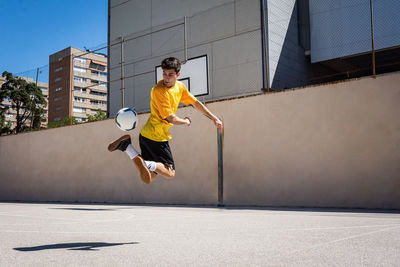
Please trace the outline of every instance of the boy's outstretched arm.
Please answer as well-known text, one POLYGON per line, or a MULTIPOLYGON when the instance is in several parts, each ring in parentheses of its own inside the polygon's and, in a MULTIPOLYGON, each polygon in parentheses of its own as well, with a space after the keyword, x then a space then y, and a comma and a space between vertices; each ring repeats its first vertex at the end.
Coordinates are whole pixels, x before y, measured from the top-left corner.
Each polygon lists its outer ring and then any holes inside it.
POLYGON ((220 119, 213 114, 202 102, 198 101, 196 101, 193 105, 195 109, 196 109, 203 114, 212 120, 219 131, 222 131, 223 127, 223 125, 220 119))

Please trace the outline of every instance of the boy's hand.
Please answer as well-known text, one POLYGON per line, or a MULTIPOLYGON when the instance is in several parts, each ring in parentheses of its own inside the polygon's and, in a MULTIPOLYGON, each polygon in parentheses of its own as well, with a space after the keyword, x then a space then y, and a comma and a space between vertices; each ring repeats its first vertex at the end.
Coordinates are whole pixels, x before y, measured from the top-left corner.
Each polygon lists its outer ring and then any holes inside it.
POLYGON ((214 118, 214 123, 218 130, 219 131, 221 132, 223 128, 223 125, 220 119, 218 118, 214 118))
POLYGON ((191 125, 191 121, 189 117, 185 117, 184 120, 188 121, 186 123, 187 126, 189 126, 191 125))

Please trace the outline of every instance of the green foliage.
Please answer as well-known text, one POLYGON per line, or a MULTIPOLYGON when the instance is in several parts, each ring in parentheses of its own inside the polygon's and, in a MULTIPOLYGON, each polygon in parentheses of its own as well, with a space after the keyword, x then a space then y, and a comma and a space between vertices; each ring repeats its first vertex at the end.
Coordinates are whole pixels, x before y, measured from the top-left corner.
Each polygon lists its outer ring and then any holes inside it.
MULTIPOLYGON (((55 128, 65 126, 71 125, 71 122, 69 117, 67 117, 60 121, 49 122, 48 124, 48 128, 55 128)), ((72 124, 77 124, 79 123, 74 116, 73 118, 72 116, 72 124)))
POLYGON ((0 93, 0 102, 7 98, 11 103, 11 107, 16 110, 17 114, 16 118, 17 124, 15 128, 15 132, 18 133, 23 131, 27 129, 40 129, 40 122, 44 113, 44 108, 46 104, 46 100, 42 93, 41 89, 34 83, 30 83, 21 78, 16 78, 11 73, 4 71, 2 76, 6 78, 5 83, 1 86, 0 93), (31 121, 31 127, 24 126, 28 119, 32 120, 31 121))
POLYGON ((95 115, 88 115, 88 117, 87 117, 89 122, 97 121, 106 119, 107 117, 106 113, 100 109, 98 109, 95 115))
POLYGON ((6 121, 6 117, 5 114, 6 108, 0 108, 0 135, 5 134, 10 134, 11 132, 11 123, 10 121, 6 121))

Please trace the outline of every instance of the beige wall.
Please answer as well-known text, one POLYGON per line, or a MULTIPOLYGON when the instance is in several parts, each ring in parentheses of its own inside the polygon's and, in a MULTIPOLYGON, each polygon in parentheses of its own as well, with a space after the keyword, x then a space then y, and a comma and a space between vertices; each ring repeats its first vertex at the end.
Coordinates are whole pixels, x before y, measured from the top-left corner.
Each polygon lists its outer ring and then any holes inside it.
MULTIPOLYGON (((368 78, 340 83, 313 87, 208 104, 209 108, 225 120, 224 169, 224 203, 229 205, 329 207, 400 209, 400 121, 397 116, 400 112, 400 72, 372 78, 368 78)), ((193 123, 191 127, 175 126, 170 130, 174 138, 171 143, 177 167, 177 176, 172 180, 159 179, 150 185, 143 185, 128 157, 119 151, 110 153, 106 149, 107 143, 123 134, 110 120, 0 138, 0 200, 137 203, 197 204, 217 204, 217 140, 216 131, 210 121, 190 108, 178 109, 178 116, 191 116, 193 123)), ((148 114, 142 114, 140 118, 139 129, 147 118, 148 114)), ((133 131, 132 136, 136 146, 138 131, 133 131)))

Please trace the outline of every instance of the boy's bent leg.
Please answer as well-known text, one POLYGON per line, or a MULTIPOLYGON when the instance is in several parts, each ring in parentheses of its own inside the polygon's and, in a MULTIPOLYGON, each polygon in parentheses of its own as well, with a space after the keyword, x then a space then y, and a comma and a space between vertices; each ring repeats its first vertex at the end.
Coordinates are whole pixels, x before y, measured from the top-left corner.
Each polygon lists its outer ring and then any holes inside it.
POLYGON ((151 174, 151 181, 152 181, 156 178, 157 174, 156 172, 150 172, 151 174))
POLYGON ((165 164, 158 162, 157 163, 156 172, 161 175, 167 178, 168 179, 172 179, 175 175, 175 171, 169 164, 165 164))
POLYGON ((128 145, 131 144, 131 140, 130 135, 125 135, 117 139, 109 144, 108 149, 111 153, 112 152, 116 150, 125 151, 128 145))
POLYGON ((132 160, 135 166, 138 170, 140 174, 141 178, 142 181, 146 184, 150 184, 151 180, 152 180, 152 176, 149 171, 147 167, 145 165, 143 160, 140 155, 139 155, 132 159, 132 160))
POLYGON ((135 150, 131 144, 131 140, 129 135, 124 135, 113 142, 109 144, 108 149, 111 152, 116 150, 120 150, 126 152, 132 160, 135 166, 138 170, 142 181, 146 184, 149 184, 151 181, 151 175, 139 153, 135 150))

